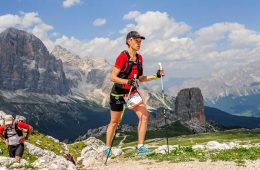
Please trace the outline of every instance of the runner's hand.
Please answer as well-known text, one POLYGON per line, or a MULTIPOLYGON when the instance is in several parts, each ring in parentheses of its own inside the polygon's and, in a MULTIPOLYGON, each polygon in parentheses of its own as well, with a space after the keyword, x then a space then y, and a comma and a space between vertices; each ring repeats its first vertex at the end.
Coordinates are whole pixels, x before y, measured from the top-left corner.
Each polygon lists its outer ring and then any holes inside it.
POLYGON ((26 139, 22 137, 19 141, 19 143, 23 143, 27 140, 26 139))
POLYGON ((131 86, 136 86, 137 83, 135 78, 131 78, 133 79, 128 79, 128 80, 127 84, 131 86))
POLYGON ((164 75, 164 70, 158 70, 156 74, 158 78, 160 78, 164 76, 165 74, 164 75))

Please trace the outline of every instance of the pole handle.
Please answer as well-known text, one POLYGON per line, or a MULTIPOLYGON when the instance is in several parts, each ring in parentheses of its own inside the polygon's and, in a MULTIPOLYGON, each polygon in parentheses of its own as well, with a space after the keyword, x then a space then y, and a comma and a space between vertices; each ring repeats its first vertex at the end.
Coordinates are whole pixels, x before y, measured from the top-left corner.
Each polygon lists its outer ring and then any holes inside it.
POLYGON ((159 67, 159 70, 163 70, 162 65, 162 63, 160 62, 158 63, 159 67))

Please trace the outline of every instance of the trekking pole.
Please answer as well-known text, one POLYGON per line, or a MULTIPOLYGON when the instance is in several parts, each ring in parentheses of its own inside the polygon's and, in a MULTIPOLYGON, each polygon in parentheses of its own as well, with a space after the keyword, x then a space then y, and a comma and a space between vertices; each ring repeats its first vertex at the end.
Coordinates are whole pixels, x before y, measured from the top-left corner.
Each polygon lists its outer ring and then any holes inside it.
MULTIPOLYGON (((107 165, 107 161, 109 156, 112 149, 113 144, 115 137, 117 133, 118 128, 122 120, 123 116, 125 112, 125 109, 131 93, 133 86, 131 86, 131 87, 128 94, 125 104, 123 108, 123 109, 120 120, 115 131, 115 133, 112 140, 111 145, 111 146, 108 153, 106 157, 105 165, 107 165)), ((134 79, 136 79, 137 75, 135 73, 134 75, 134 79)))
MULTIPOLYGON (((163 110, 165 122, 165 127, 166 125, 165 132, 166 130, 165 134, 166 132, 167 147, 168 155, 169 153, 169 148, 168 139, 167 124, 166 109, 165 110, 166 105, 165 100, 164 90, 163 81, 163 76, 161 76, 161 90, 163 101, 164 106, 163 110)), ((158 66, 159 64, 159 70, 162 71, 163 70, 162 65, 159 61, 158 66)))

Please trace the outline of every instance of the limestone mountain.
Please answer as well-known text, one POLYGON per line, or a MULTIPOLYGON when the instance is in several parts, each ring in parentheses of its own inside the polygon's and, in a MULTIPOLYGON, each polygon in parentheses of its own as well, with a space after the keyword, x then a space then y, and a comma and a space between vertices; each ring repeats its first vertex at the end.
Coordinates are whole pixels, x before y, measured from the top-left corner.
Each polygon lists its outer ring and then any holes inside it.
MULTIPOLYGON (((111 88, 113 84, 110 80, 110 74, 112 70, 113 66, 104 59, 100 58, 92 58, 85 56, 82 57, 72 53, 66 49, 60 46, 56 46, 52 52, 55 57, 62 60, 65 74, 68 80, 71 91, 73 96, 76 96, 87 100, 92 101, 104 107, 108 107, 109 97, 111 88)), ((147 84, 140 83, 140 87, 139 89, 142 96, 147 103, 150 110, 155 110, 161 106, 162 106, 162 98, 159 92, 154 90, 151 90, 147 84)))
POLYGON ((40 93, 52 94, 65 95, 69 93, 69 88, 66 79, 61 60, 57 60, 54 56, 50 54, 40 39, 31 34, 25 32, 14 28, 10 28, 0 33, 0 88, 8 90, 17 90, 22 89, 26 91, 40 93))
POLYGON ((104 59, 94 59, 87 57, 81 57, 68 51, 60 46, 56 46, 52 52, 52 54, 63 62, 64 69, 67 80, 68 78, 69 85, 73 95, 87 99, 95 102, 103 106, 108 106, 109 95, 109 91, 112 86, 112 82, 109 79, 110 73, 113 67, 104 59))

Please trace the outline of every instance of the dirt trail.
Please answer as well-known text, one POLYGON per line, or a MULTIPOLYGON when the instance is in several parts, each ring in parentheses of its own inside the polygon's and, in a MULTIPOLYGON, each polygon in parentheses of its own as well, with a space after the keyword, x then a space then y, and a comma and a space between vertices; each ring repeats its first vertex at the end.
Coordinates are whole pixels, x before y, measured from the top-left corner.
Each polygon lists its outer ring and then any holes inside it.
POLYGON ((238 166, 236 163, 232 162, 221 161, 213 162, 209 161, 205 162, 193 161, 189 162, 171 163, 165 161, 163 162, 157 162, 150 160, 141 160, 137 161, 129 159, 123 158, 116 158, 118 159, 109 160, 106 167, 103 163, 94 164, 96 165, 89 168, 95 170, 118 170, 116 169, 125 170, 176 170, 228 170, 259 170, 260 168, 260 159, 253 161, 246 161, 245 165, 243 166, 238 166))

